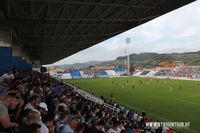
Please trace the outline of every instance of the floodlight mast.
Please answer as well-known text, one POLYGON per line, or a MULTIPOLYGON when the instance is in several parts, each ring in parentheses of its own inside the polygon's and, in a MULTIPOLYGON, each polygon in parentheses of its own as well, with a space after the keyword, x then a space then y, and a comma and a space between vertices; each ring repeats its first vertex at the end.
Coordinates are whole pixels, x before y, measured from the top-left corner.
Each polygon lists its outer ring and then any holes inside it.
POLYGON ((127 50, 127 75, 130 76, 130 64, 129 51, 129 44, 131 43, 131 39, 130 38, 126 38, 127 50))

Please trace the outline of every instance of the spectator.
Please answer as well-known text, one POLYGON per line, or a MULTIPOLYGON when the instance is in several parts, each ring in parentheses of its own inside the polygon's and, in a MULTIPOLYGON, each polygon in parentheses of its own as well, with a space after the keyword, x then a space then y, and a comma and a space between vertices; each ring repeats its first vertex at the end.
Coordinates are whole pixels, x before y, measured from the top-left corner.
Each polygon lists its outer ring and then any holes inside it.
POLYGON ((27 124, 27 117, 30 112, 32 112, 32 110, 30 109, 25 109, 24 111, 23 109, 22 116, 22 124, 25 125, 27 124))
POLYGON ((27 128, 29 129, 29 132, 27 133, 31 132, 29 133, 41 133, 40 130, 41 126, 39 124, 33 123, 34 124, 30 124, 27 128))
POLYGON ((41 117, 45 116, 47 114, 48 110, 46 103, 42 102, 36 107, 37 111, 41 112, 40 113, 41 117))
POLYGON ((5 82, 3 83, 7 83, 6 84, 11 82, 14 78, 14 76, 12 72, 12 71, 8 72, 7 72, 0 77, 0 83, 5 82))
MULTIPOLYGON (((63 84, 59 81, 47 75, 32 71, 28 72, 19 71, 14 73, 14 79, 11 78, 12 82, 15 86, 11 87, 11 84, 7 84, 10 89, 6 88, 6 90, 15 94, 13 99, 16 100, 16 105, 21 104, 15 108, 15 102, 10 101, 6 101, 6 92, 2 92, 0 99, 0 110, 4 110, 0 112, 0 117, 6 114, 9 121, 11 124, 12 118, 7 115, 11 113, 5 113, 8 109, 12 111, 13 116, 18 116, 18 114, 23 114, 17 118, 19 118, 17 122, 20 126, 18 127, 20 128, 19 133, 24 133, 49 132, 54 133, 54 128, 55 126, 52 118, 55 118, 56 126, 56 133, 80 133, 84 132, 93 133, 113 133, 117 132, 118 133, 127 131, 128 132, 146 132, 144 124, 147 120, 146 115, 143 113, 142 115, 138 115, 138 113, 133 110, 129 111, 124 107, 119 105, 112 100, 102 97, 104 101, 103 103, 102 99, 97 99, 91 95, 84 95, 87 93, 80 90, 70 85, 63 84), (23 101, 29 101, 25 106, 24 110, 21 111, 20 108, 25 105, 23 101), (41 102, 42 103, 38 104, 40 100, 41 97, 41 102), (18 97, 23 97, 19 99, 18 97), (56 89, 56 85, 58 85, 56 89), (53 115, 53 117, 49 116, 53 115)), ((150 129, 149 129, 148 132, 155 131, 150 129)), ((7 99, 10 99, 9 95, 7 99)), ((2 130, 0 127, 0 133, 2 130)))
POLYGON ((62 133, 62 130, 67 123, 68 117, 68 112, 64 111, 66 112, 62 112, 60 116, 60 120, 58 121, 56 125, 56 129, 57 133, 62 133))
POLYGON ((36 104, 37 106, 40 100, 40 98, 36 95, 34 95, 30 97, 28 102, 25 106, 24 109, 32 109, 30 110, 35 111, 36 109, 36 104))
POLYGON ((49 133, 50 130, 52 133, 52 128, 54 127, 53 124, 53 117, 49 115, 47 115, 42 118, 42 122, 39 124, 41 125, 40 132, 43 133, 49 133))
POLYGON ((41 121, 39 112, 37 111, 31 111, 30 113, 29 111, 29 115, 28 113, 26 120, 27 118, 26 124, 29 125, 35 123, 35 124, 39 124, 40 120, 41 121))
POLYGON ((105 127, 105 122, 102 120, 100 121, 94 126, 90 128, 88 133, 102 133, 103 131, 104 125, 105 127))
POLYGON ((27 126, 20 128, 18 132, 16 133, 41 133, 40 130, 41 127, 40 124, 36 124, 34 123, 32 124, 31 124, 27 126))
POLYGON ((74 133, 75 128, 76 129, 78 122, 77 118, 75 117, 74 117, 70 119, 68 124, 66 124, 63 128, 62 133, 74 133))
POLYGON ((83 124, 79 123, 76 128, 74 133, 83 133, 84 129, 83 124))
POLYGON ((0 129, 0 131, 8 131, 8 128, 17 127, 18 125, 19 124, 10 121, 10 118, 8 113, 8 109, 13 109, 17 106, 18 102, 18 96, 17 98, 16 93, 8 93, 5 98, 5 100, 4 98, 1 102, 0 100, 0 126, 1 124, 0 129))
POLYGON ((91 124, 91 116, 89 115, 87 115, 85 119, 85 123, 83 124, 84 126, 84 133, 88 133, 89 129, 90 127, 91 129, 92 124, 91 126, 92 122, 91 124))
POLYGON ((114 126, 108 130, 108 133, 119 133, 117 132, 118 126, 119 124, 116 122, 112 125, 114 126))

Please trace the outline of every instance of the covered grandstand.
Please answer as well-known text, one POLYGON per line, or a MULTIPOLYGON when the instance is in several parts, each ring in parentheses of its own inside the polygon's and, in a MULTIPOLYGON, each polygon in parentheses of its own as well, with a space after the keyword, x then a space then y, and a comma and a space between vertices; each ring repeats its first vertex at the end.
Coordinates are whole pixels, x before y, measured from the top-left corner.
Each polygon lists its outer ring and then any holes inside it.
POLYGON ((123 1, 115 0, 99 1, 95 0, 92 2, 87 0, 85 1, 78 0, 74 1, 70 0, 64 1, 66 0, 1 0, 0 5, 0 42, 1 49, 0 47, 1 74, 6 70, 8 70, 14 67, 24 66, 28 69, 33 65, 33 62, 38 62, 34 64, 49 64, 70 55, 94 45, 100 42, 144 23, 171 11, 194 1, 196 0, 167 0, 169 1, 159 0, 154 1, 150 0, 138 0, 134 1, 128 0, 123 1), (14 58, 19 56, 19 61, 14 58), (16 66, 17 62, 21 65, 16 66))

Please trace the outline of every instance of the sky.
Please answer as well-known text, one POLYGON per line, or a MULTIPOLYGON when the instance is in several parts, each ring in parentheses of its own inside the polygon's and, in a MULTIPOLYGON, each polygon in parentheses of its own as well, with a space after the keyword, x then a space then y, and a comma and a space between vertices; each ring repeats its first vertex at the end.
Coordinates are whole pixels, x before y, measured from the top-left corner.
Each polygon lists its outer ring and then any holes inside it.
POLYGON ((200 50, 200 0, 197 1, 166 14, 148 22, 109 39, 77 53, 72 55, 52 64, 53 65, 71 64, 76 63, 81 63, 89 61, 104 61, 113 60, 120 56, 126 56, 125 52, 127 48, 130 54, 135 53, 151 52, 162 53, 173 53, 192 52, 200 50), (131 42, 127 46, 125 39, 130 38, 131 42))

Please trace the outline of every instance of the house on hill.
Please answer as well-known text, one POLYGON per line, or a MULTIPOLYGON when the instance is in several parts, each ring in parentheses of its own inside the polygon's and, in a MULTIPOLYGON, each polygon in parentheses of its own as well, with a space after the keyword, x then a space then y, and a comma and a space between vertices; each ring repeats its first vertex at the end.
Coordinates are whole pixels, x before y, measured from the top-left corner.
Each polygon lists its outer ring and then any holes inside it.
POLYGON ((177 66, 176 64, 166 61, 164 62, 160 62, 158 66, 160 68, 173 68, 177 66))

